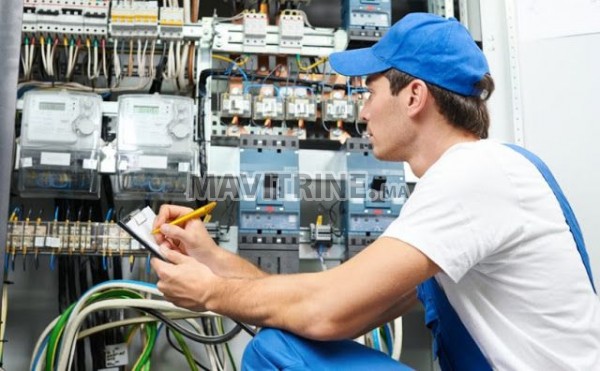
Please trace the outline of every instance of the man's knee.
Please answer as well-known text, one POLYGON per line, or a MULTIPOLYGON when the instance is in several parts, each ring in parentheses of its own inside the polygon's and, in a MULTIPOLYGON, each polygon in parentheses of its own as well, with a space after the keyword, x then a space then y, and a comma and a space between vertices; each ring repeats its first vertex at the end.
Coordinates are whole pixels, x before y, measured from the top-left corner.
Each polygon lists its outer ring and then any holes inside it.
POLYGON ((250 342, 245 349, 242 360, 243 370, 257 370, 280 369, 303 364, 303 362, 290 340, 295 336, 285 331, 269 328, 265 328, 260 331, 250 342))

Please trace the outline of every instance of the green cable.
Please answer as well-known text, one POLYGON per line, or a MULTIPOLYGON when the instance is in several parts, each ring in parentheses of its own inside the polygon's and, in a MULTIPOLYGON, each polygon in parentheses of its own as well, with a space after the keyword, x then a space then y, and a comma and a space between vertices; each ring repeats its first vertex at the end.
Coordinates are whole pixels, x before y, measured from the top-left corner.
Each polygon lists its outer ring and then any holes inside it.
POLYGON ((156 323, 149 323, 145 326, 145 330, 147 334, 147 341, 143 351, 141 355, 138 360, 134 366, 133 371, 144 370, 147 364, 149 368, 150 358, 151 354, 155 345, 157 334, 157 327, 156 323))
MULTIPOLYGON (((237 368, 230 349, 229 344, 227 341, 225 344, 225 348, 229 359, 233 369, 233 371, 237 371, 237 368)), ((222 319, 221 317, 217 317, 217 322, 219 329, 221 333, 225 333, 222 319)))
POLYGON ((182 335, 178 332, 174 330, 171 330, 171 331, 176 339, 187 361, 189 366, 192 371, 198 371, 198 369, 196 364, 193 358, 190 350, 182 335))

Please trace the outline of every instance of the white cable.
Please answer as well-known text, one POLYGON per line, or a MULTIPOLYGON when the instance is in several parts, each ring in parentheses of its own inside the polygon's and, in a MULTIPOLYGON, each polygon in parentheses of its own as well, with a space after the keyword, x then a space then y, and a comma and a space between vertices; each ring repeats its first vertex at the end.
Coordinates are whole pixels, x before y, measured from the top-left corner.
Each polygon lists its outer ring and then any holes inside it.
POLYGON ((184 16, 184 21, 186 24, 191 23, 191 7, 190 0, 183 0, 184 16))
POLYGON ((90 80, 93 78, 91 71, 91 61, 92 57, 91 46, 89 42, 86 43, 88 53, 87 54, 87 75, 90 80))
MULTIPOLYGON (((61 316, 57 316, 44 330, 40 336, 39 336, 34 348, 31 359, 29 369, 31 370, 33 368, 33 364, 35 357, 39 350, 44 340, 53 329, 61 316)), ((42 362, 39 360, 45 359, 45 349, 44 352, 39 358, 37 366, 39 367, 35 369, 40 368, 42 362)))
POLYGON ((180 308, 169 302, 144 299, 109 299, 99 302, 90 304, 74 317, 74 319, 70 316, 63 333, 61 348, 58 359, 58 370, 65 370, 72 363, 76 342, 77 334, 82 323, 90 313, 99 310, 116 309, 136 307, 187 313, 193 316, 197 313, 186 309, 180 308))
POLYGON ((138 67, 138 76, 141 77, 142 77, 143 64, 141 52, 142 46, 141 39, 138 39, 137 42, 137 50, 136 55, 138 67))
MULTIPOLYGON (((84 330, 79 333, 76 340, 80 340, 84 338, 92 335, 99 332, 105 331, 109 329, 126 326, 134 324, 144 323, 149 322, 157 322, 161 320, 151 316, 141 316, 139 317, 130 318, 123 320, 110 322, 90 328, 84 330)), ((191 315, 180 313, 175 312, 173 313, 162 313, 171 319, 176 320, 185 319, 189 319, 191 315)), ((194 318, 205 316, 205 313, 198 313, 194 318)), ((193 326, 192 322, 197 325, 197 322, 193 320, 190 320, 189 323, 193 326)))
POLYGON ((106 79, 108 79, 108 74, 106 58, 106 42, 103 38, 102 55, 102 63, 103 73, 106 79))
POLYGON ((33 61, 35 57, 35 44, 32 43, 30 46, 30 56, 28 68, 28 74, 27 79, 29 80, 31 77, 32 67, 33 61))
POLYGON ((143 67, 142 72, 144 77, 148 76, 150 74, 146 72, 147 57, 146 54, 147 50, 148 42, 147 38, 144 43, 144 46, 142 52, 142 59, 141 57, 143 67))
POLYGON ((94 69, 93 78, 95 79, 99 76, 100 72, 99 61, 98 51, 98 47, 97 43, 94 43, 93 47, 94 61, 94 69))
POLYGON ((121 78, 121 67, 120 58, 118 52, 118 39, 114 39, 113 54, 113 65, 115 73, 115 83, 114 87, 118 86, 121 78))
POLYGON ((150 62, 150 78, 153 79, 156 75, 156 69, 154 61, 155 52, 156 40, 152 40, 151 47, 151 51, 149 60, 150 62))
POLYGON ((43 44, 41 44, 40 49, 41 47, 41 51, 42 61, 43 67, 46 73, 47 73, 47 65, 45 49, 43 44))
POLYGON ((74 45, 71 45, 67 48, 69 49, 65 49, 67 57, 67 66, 66 77, 68 78, 70 75, 73 68, 74 45))
POLYGON ((54 41, 56 42, 53 42, 50 49, 50 53, 48 57, 49 71, 50 71, 49 75, 52 76, 54 76, 54 57, 56 48, 58 44, 58 42, 54 41))
POLYGON ((392 358, 396 360, 400 360, 402 348, 403 336, 403 325, 402 318, 401 316, 394 319, 394 336, 393 345, 392 358))
POLYGON ((29 50, 28 45, 25 45, 24 50, 24 51, 21 55, 21 61, 23 68, 25 77, 27 76, 27 72, 28 58, 29 50))
MULTIPOLYGON (((189 44, 183 46, 183 53, 181 57, 178 74, 178 80, 180 89, 184 89, 187 85, 187 81, 185 78, 185 72, 187 65, 186 61, 187 63, 189 52, 189 44)), ((193 72, 189 71, 188 70, 188 74, 193 72)))

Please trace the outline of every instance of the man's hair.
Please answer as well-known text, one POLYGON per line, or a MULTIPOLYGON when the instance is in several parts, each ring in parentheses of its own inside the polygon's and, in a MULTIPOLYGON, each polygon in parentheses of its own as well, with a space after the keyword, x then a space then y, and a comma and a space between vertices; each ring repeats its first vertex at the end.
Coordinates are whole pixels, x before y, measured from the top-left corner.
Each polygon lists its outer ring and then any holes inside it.
MULTIPOLYGON (((441 114, 454 126, 468 131, 483 139, 488 138, 489 122, 489 116, 486 104, 494 89, 494 81, 490 75, 486 74, 483 78, 476 86, 482 93, 478 96, 464 96, 439 87, 435 85, 425 82, 435 101, 441 114)), ((382 73, 389 81, 392 95, 396 95, 412 81, 416 78, 401 71, 392 68, 382 73)))

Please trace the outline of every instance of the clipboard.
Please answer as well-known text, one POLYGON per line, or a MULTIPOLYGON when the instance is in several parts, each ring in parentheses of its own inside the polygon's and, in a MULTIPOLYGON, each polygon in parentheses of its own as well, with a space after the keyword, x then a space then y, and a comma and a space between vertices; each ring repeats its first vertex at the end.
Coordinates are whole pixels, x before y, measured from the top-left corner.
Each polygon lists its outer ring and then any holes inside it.
POLYGON ((151 208, 147 206, 143 209, 137 209, 130 213, 120 220, 118 221, 118 225, 129 234, 154 256, 164 261, 168 261, 161 252, 152 232, 153 223, 156 215, 151 208))

